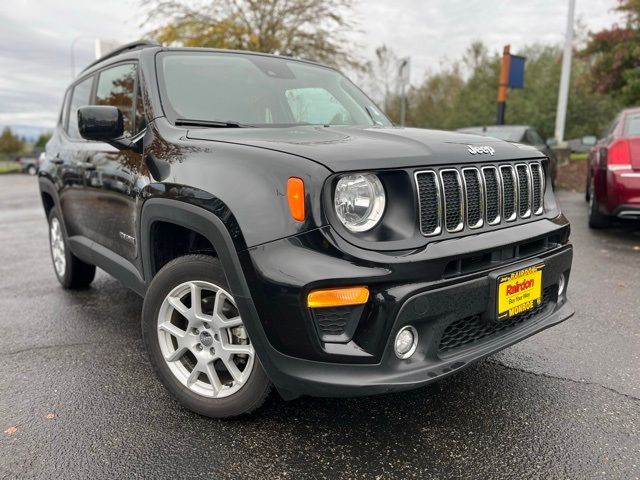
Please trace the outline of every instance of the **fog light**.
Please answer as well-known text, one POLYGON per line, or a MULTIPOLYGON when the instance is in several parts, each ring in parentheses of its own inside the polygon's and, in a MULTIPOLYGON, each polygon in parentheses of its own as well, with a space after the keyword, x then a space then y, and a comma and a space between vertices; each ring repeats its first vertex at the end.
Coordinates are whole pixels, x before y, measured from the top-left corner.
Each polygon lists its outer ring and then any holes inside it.
POLYGON ((397 357, 401 359, 409 358, 416 350, 418 339, 418 334, 414 327, 410 326, 405 326, 397 333, 394 344, 394 350, 397 357))
POLYGON ((565 289, 566 282, 565 275, 563 274, 561 274, 559 278, 558 287, 558 297, 559 297, 564 293, 565 289))

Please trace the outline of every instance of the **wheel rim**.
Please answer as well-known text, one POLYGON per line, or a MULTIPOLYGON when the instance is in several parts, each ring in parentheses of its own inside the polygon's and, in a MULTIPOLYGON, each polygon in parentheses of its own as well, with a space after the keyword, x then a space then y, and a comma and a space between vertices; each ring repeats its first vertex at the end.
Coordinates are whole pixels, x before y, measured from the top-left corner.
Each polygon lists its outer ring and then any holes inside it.
POLYGON ((50 245, 53 263, 58 276, 63 277, 65 273, 66 265, 65 246, 61 226, 57 218, 54 217, 51 222, 50 227, 50 245))
POLYGON ((248 337, 233 297, 221 287, 205 281, 190 281, 177 286, 165 297, 160 309, 157 324, 158 339, 162 355, 167 365, 175 377, 190 390, 200 395, 211 398, 222 398, 236 393, 246 382, 251 374, 255 360, 255 353, 248 337))
POLYGON ((595 195, 594 180, 592 179, 590 183, 590 191, 588 207, 589 209, 589 213, 592 214, 594 210, 595 202, 595 195))

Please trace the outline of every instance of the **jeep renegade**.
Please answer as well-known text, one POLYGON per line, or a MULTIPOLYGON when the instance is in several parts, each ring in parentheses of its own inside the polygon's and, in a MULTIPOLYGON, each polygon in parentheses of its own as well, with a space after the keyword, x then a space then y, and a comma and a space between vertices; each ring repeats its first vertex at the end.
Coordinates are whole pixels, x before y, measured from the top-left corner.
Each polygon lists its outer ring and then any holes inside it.
POLYGON ((191 410, 211 417, 229 417, 253 411, 263 403, 273 385, 283 397, 370 395, 424 386, 570 317, 574 312, 566 297, 572 258, 568 222, 561 213, 549 181, 549 160, 533 147, 467 134, 394 127, 378 107, 338 71, 312 62, 257 53, 204 49, 166 48, 137 41, 93 63, 70 85, 38 179, 49 226, 51 255, 57 280, 67 289, 88 287, 98 266, 143 297, 142 333, 152 366, 170 393, 191 410))

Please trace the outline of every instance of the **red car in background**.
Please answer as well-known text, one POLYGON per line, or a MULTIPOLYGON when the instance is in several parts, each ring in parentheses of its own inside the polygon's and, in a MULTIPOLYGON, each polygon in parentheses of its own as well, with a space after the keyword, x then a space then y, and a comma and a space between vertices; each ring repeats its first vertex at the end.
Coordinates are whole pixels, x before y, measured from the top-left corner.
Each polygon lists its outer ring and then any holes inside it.
POLYGON ((612 123, 605 137, 598 142, 591 150, 588 157, 589 167, 587 181, 586 198, 589 203, 589 226, 593 228, 603 228, 608 226, 613 218, 623 219, 640 220, 640 107, 622 110, 612 123))

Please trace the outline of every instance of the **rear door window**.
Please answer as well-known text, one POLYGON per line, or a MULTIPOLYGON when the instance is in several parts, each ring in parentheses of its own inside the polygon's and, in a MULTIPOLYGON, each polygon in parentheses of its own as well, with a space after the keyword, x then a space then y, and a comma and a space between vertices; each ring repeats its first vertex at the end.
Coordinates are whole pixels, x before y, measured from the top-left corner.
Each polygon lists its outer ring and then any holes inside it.
POLYGON ((100 72, 98 79, 96 94, 96 105, 104 105, 115 106, 122 112, 124 123, 124 136, 132 136, 134 129, 133 117, 134 111, 134 107, 133 103, 135 87, 136 69, 136 64, 123 64, 109 68, 100 72))
POLYGON ((93 82, 93 75, 77 84, 73 89, 72 95, 68 112, 68 119, 67 134, 73 139, 81 139, 78 129, 77 116, 78 109, 81 107, 86 106, 91 104, 91 94, 93 82))
POLYGON ((640 114, 632 114, 626 116, 625 123, 624 136, 640 136, 640 114))

